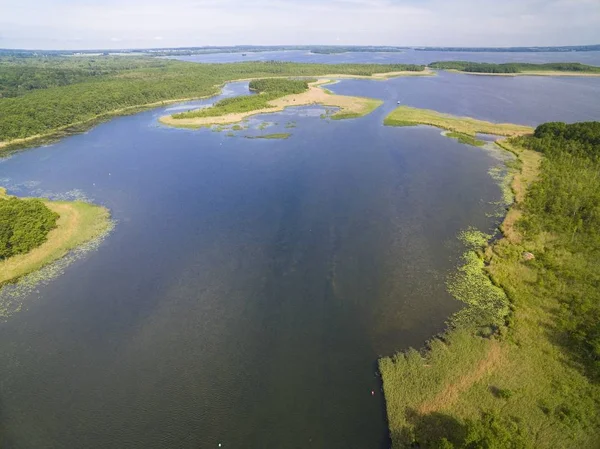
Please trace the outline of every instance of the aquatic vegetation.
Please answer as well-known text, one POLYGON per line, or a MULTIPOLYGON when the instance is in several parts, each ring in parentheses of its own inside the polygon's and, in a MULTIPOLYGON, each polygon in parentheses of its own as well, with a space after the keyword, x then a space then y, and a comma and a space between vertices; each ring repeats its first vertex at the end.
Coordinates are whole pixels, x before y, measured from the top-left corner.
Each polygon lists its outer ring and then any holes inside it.
POLYGON ((466 117, 459 117, 446 114, 431 110, 415 108, 407 106, 400 106, 390 113, 384 120, 384 124, 388 126, 404 126, 427 125, 433 126, 454 132, 472 136, 479 133, 484 134, 490 134, 504 136, 515 136, 533 133, 533 129, 529 127, 520 125, 502 123, 498 124, 466 117))
POLYGON ((485 141, 480 140, 473 136, 468 134, 457 132, 449 132, 445 134, 448 137, 457 139, 460 143, 480 147, 485 145, 485 141))
POLYGON ((290 128, 294 128, 296 127, 296 123, 295 121, 291 121, 287 123, 286 122, 285 128, 290 129, 290 128))
POLYGON ((115 224, 113 220, 107 219, 105 225, 96 229, 96 234, 90 239, 73 247, 63 256, 50 262, 38 269, 18 278, 18 280, 3 284, 0 288, 0 321, 5 320, 22 309, 24 305, 25 298, 29 297, 34 293, 42 286, 47 284, 57 277, 64 273, 67 267, 76 261, 84 257, 89 253, 97 249, 102 242, 114 228, 115 224))
POLYGON ((289 133, 271 133, 273 134, 269 134, 254 136, 246 136, 246 138, 251 139, 286 139, 290 137, 292 135, 289 133))

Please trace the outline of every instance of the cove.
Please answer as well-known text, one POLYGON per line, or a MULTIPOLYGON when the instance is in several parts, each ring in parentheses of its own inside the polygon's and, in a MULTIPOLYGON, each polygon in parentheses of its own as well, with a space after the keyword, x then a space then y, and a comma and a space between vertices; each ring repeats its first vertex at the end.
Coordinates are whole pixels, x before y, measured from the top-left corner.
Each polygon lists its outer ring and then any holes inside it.
MULTIPOLYGON (((378 357, 424 341, 444 328, 445 319, 461 306, 446 293, 445 280, 463 250, 455 236, 470 225, 486 231, 497 226, 493 203, 502 193, 487 171, 499 162, 485 152, 442 136, 436 128, 385 128, 382 121, 400 99, 411 105, 488 119, 530 124, 553 117, 571 120, 600 115, 596 105, 576 102, 598 86, 589 80, 564 80, 561 103, 556 103, 551 79, 492 80, 444 73, 434 79, 402 79, 386 81, 345 80, 330 87, 335 92, 383 99, 383 107, 357 120, 335 121, 319 118, 326 111, 320 107, 293 108, 249 121, 250 129, 233 133, 165 128, 157 122, 158 117, 214 99, 119 118, 52 145, 18 153, 0 163, 0 178, 10 194, 60 194, 77 191, 110 209, 117 226, 97 250, 74 262, 64 273, 24 299, 24 309, 0 325, 0 361, 3 383, 0 398, 4 442, 7 447, 191 447, 352 447, 387 447, 387 427, 375 364, 378 357), (244 139, 244 135, 259 135, 261 121, 274 123, 261 133, 291 132, 288 140, 244 139), (522 92, 529 89, 537 99, 536 115, 523 110, 522 92)), ((234 83, 226 87, 226 96, 248 92, 245 83, 234 83)))

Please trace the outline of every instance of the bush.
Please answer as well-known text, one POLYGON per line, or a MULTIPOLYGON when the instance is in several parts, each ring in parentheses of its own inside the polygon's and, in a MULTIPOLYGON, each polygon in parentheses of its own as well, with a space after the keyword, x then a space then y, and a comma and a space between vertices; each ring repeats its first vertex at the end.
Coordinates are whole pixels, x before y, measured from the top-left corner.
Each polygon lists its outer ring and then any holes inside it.
POLYGON ((5 259, 14 255, 25 253, 42 244, 46 239, 48 232, 56 226, 58 215, 46 207, 43 202, 37 199, 19 199, 14 197, 10 197, 5 199, 0 199, 0 259, 5 259))

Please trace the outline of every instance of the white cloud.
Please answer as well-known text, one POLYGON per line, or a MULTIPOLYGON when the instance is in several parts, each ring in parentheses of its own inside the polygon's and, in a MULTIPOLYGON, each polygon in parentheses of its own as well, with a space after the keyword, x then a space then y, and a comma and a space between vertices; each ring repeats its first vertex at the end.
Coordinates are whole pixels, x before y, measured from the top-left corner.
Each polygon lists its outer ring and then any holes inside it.
POLYGON ((257 44, 311 44, 324 43, 390 45, 501 46, 508 45, 547 45, 600 43, 600 11, 597 0, 427 0, 254 0, 172 0, 167 3, 157 0, 19 0, 0 0, 0 47, 51 48, 87 47, 106 48, 156 46, 156 42, 169 35, 168 46, 257 44))

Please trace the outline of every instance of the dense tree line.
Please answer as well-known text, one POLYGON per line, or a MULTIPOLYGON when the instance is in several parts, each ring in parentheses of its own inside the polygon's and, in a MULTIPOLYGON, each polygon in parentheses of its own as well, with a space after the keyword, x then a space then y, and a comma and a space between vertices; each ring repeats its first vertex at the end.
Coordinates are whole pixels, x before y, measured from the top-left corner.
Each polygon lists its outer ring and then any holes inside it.
POLYGON ((541 254, 539 262, 545 268, 544 287, 559 295, 563 307, 560 312, 560 324, 574 354, 586 366, 589 376, 596 381, 600 380, 600 170, 600 121, 574 124, 548 123, 538 127, 533 136, 518 139, 519 143, 528 148, 545 153, 540 180, 530 190, 526 204, 528 212, 522 226, 528 235, 549 232, 555 237, 558 250, 541 254))
POLYGON ((543 64, 521 63, 505 63, 501 64, 489 63, 480 63, 465 61, 444 61, 442 62, 434 62, 428 65, 432 68, 444 70, 456 70, 464 72, 479 73, 519 73, 527 71, 556 71, 571 72, 594 73, 600 73, 600 67, 591 66, 578 63, 549 63, 543 64))
POLYGON ((46 207, 40 199, 21 199, 14 197, 6 197, 0 192, 0 226, 0 260, 19 254, 25 253, 42 244, 46 239, 48 232, 56 226, 58 215, 46 207))
POLYGON ((156 59, 129 57, 125 58, 117 57, 101 57, 91 58, 69 57, 54 57, 32 58, 5 57, 0 59, 0 97, 15 97, 36 89, 44 89, 88 81, 93 78, 109 75, 114 75, 125 71, 143 68, 164 66, 166 62, 156 59))
MULTIPOLYGON (((138 67, 120 70, 113 74, 90 77, 87 81, 56 87, 33 90, 24 95, 13 98, 0 98, 0 142, 40 134, 46 134, 61 128, 80 122, 88 121, 107 113, 166 100, 213 95, 218 93, 219 86, 230 80, 278 76, 316 76, 334 73, 356 75, 365 75, 406 70, 417 71, 425 70, 423 66, 396 64, 309 64, 282 62, 251 62, 224 64, 200 64, 153 58, 114 57, 114 62, 145 64, 138 67)), ((102 58, 77 57, 77 64, 88 64, 92 67, 101 67, 104 63, 102 58)), ((27 58, 20 65, 35 65, 39 63, 36 58, 27 58)))

